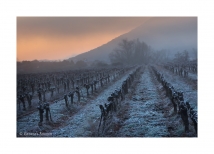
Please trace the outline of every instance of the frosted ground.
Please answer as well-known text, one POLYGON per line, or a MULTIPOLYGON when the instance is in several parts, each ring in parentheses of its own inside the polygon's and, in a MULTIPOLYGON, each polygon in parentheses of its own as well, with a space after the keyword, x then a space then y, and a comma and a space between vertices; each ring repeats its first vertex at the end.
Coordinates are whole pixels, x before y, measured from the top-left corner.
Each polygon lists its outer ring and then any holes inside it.
MULTIPOLYGON (((108 96, 117 88, 121 87, 122 83, 133 70, 128 72, 119 79, 109 85, 104 87, 100 92, 90 96, 89 98, 85 98, 78 104, 70 105, 70 109, 66 109, 64 99, 60 100, 50 105, 53 122, 46 122, 44 119, 43 126, 38 126, 39 119, 38 110, 26 116, 19 118, 17 124, 17 134, 19 137, 20 133, 29 132, 42 132, 52 134, 47 137, 195 137, 197 136, 194 131, 193 125, 190 119, 190 133, 184 133, 184 128, 179 114, 174 114, 172 104, 169 99, 165 95, 165 93, 161 85, 156 79, 154 74, 149 66, 146 66, 141 69, 140 73, 130 89, 118 112, 113 117, 112 121, 108 124, 108 128, 103 134, 99 135, 97 133, 101 113, 98 105, 105 103, 108 96)), ((185 78, 175 75, 161 67, 157 67, 159 72, 163 73, 165 79, 174 86, 175 89, 184 92, 184 100, 189 101, 191 106, 193 106, 196 111, 197 109, 197 75, 191 73, 189 77, 185 78)))

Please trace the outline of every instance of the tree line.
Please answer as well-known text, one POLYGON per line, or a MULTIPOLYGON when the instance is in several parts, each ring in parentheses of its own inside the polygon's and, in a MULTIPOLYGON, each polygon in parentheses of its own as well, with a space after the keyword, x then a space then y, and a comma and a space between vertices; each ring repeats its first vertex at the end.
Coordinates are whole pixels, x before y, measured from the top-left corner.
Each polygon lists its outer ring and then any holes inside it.
POLYGON ((96 60, 90 63, 80 60, 75 63, 70 59, 69 60, 57 61, 37 61, 39 60, 27 61, 17 62, 17 73, 19 74, 38 73, 56 72, 63 71, 79 69, 86 68, 103 68, 110 67, 112 66, 108 64, 99 60, 96 60))
POLYGON ((99 60, 90 63, 82 60, 80 60, 75 63, 70 59, 69 60, 57 61, 40 61, 36 60, 32 61, 27 61, 17 62, 17 73, 30 73, 51 72, 64 71, 74 69, 79 69, 87 67, 104 67, 117 66, 128 65, 143 64, 154 63, 152 64, 158 63, 167 62, 172 60, 179 63, 182 62, 186 62, 190 60, 190 55, 196 59, 197 59, 197 49, 192 48, 192 52, 186 51, 180 52, 180 51, 175 54, 175 51, 171 52, 168 50, 164 50, 164 49, 156 51, 152 49, 153 48, 144 42, 137 39, 133 40, 123 39, 113 51, 109 54, 109 58, 111 63, 111 65, 99 60))
MULTIPOLYGON (((180 52, 180 51, 175 54, 174 55, 175 51, 171 52, 168 50, 164 49, 156 51, 152 49, 152 47, 148 45, 144 42, 139 41, 139 39, 134 40, 130 40, 124 39, 118 44, 118 47, 113 50, 114 51, 110 53, 109 56, 111 63, 119 63, 127 65, 139 64, 158 63, 164 62, 172 60, 179 61, 181 62, 190 60, 189 52, 185 50, 186 51, 180 52)), ((192 54, 194 54, 194 59, 197 59, 197 50, 193 48, 192 54)))
POLYGON ((75 63, 71 60, 55 61, 42 61, 35 60, 31 61, 27 61, 17 62, 17 73, 34 73, 47 72, 51 72, 64 71, 72 69, 78 69, 83 68, 87 66, 86 62, 81 60, 75 63))
POLYGON ((118 46, 114 51, 109 54, 110 61, 113 63, 117 63, 119 62, 123 64, 137 64, 142 63, 142 60, 144 63, 148 62, 148 57, 150 57, 151 51, 151 47, 146 44, 147 43, 141 42, 137 39, 138 40, 131 40, 123 39, 118 45, 118 46))

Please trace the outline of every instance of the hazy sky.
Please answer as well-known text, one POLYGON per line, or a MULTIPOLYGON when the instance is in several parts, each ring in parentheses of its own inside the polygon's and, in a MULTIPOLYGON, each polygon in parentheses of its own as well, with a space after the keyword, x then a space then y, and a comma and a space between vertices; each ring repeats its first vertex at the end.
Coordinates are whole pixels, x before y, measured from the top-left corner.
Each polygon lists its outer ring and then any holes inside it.
POLYGON ((43 59, 51 60, 55 60, 67 58, 74 56, 81 53, 86 52, 110 41, 116 37, 125 33, 139 26, 149 19, 145 17, 17 17, 17 61, 28 60, 45 60, 43 59))

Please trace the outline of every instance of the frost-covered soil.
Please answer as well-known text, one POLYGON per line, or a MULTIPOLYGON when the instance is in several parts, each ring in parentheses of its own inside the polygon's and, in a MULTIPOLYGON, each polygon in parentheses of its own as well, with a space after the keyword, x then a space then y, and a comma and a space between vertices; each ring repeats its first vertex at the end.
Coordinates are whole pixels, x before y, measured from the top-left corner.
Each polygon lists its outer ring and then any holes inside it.
POLYGON ((194 74, 189 72, 188 75, 189 78, 193 80, 197 81, 197 74, 194 74))
POLYGON ((127 78, 129 73, 128 73, 125 75, 119 80, 106 89, 101 93, 100 92, 99 96, 90 102, 81 110, 76 114, 73 116, 66 122, 65 127, 61 127, 52 131, 54 135, 60 137, 60 136, 77 137, 95 136, 99 120, 101 114, 100 110, 99 105, 102 105, 107 102, 107 99, 114 90, 121 87, 123 81, 127 78))
MULTIPOLYGON (((118 130, 117 136, 134 137, 160 137, 167 136, 168 134, 167 128, 166 124, 167 120, 164 116, 164 110, 160 111, 157 107, 163 108, 163 106, 158 104, 163 100, 160 100, 160 97, 157 88, 155 84, 152 80, 151 74, 148 69, 149 68, 146 68, 140 78, 135 89, 135 92, 133 92, 132 99, 128 101, 129 105, 129 109, 127 113, 128 117, 128 119, 124 121, 123 125, 119 131, 118 130)), ((169 102, 165 102, 166 104, 169 102)))
MULTIPOLYGON (((122 83, 133 70, 128 72, 116 81, 105 87, 99 92, 87 98, 82 98, 80 103, 70 104, 70 108, 66 109, 64 100, 61 100, 56 103, 51 104, 50 106, 53 122, 46 122, 44 117, 43 126, 38 126, 39 118, 38 111, 18 119, 17 124, 17 136, 24 137, 197 137, 194 130, 191 120, 189 118, 190 125, 190 129, 189 133, 185 133, 180 115, 174 113, 172 104, 169 99, 165 96, 165 92, 149 66, 144 66, 137 78, 133 83, 120 108, 113 116, 108 125, 108 129, 101 135, 97 133, 101 113, 98 105, 103 104, 107 101, 107 97, 117 88, 121 87, 122 83)), ((190 101, 191 106, 197 109, 197 84, 191 80, 177 76, 166 70, 160 67, 158 69, 164 76, 176 89, 184 92, 184 99, 190 101)))
POLYGON ((152 71, 147 66, 140 77, 138 81, 135 82, 135 86, 131 88, 132 92, 127 98, 122 108, 118 114, 113 119, 111 130, 105 135, 111 138, 111 136, 116 137, 192 137, 196 136, 191 121, 190 130, 189 134, 184 132, 184 127, 181 120, 180 116, 178 114, 174 114, 172 104, 169 99, 165 95, 165 93, 160 83, 156 80, 152 71))
POLYGON ((159 72, 163 74, 164 78, 177 90, 179 91, 183 91, 184 95, 184 102, 189 101, 190 105, 195 109, 193 110, 197 110, 197 78, 196 74, 191 74, 193 73, 188 74, 191 76, 186 77, 186 78, 175 75, 169 71, 161 67, 156 67, 159 72), (196 79, 192 79, 193 76, 196 79))
MULTIPOLYGON (((17 126, 17 136, 24 137, 41 137, 46 132, 48 137, 52 136, 57 137, 76 137, 95 136, 96 131, 101 113, 98 105, 103 104, 107 101, 107 97, 117 88, 120 88, 123 82, 133 70, 128 71, 128 72, 115 82, 109 84, 102 88, 102 90, 98 92, 93 95, 90 95, 88 99, 87 97, 81 98, 81 103, 70 104, 68 110, 65 106, 65 102, 64 99, 58 101, 50 105, 51 113, 53 122, 46 121, 44 116, 43 126, 38 126, 39 119, 39 115, 38 110, 32 113, 22 117, 18 119, 17 126), (41 133, 42 135, 37 135, 41 133)), ((77 102, 77 97, 74 96, 74 102, 77 102)), ((71 100, 68 98, 69 102, 71 100)))

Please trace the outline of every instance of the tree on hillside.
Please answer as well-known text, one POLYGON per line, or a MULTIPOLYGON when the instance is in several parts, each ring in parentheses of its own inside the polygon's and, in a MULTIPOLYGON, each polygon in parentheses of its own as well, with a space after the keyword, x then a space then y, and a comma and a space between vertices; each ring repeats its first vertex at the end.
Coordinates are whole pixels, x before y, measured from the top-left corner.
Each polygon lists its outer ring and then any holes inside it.
POLYGON ((151 49, 146 43, 142 42, 141 42, 137 39, 138 40, 134 40, 128 41, 127 39, 123 39, 118 45, 118 49, 117 47, 113 52, 109 54, 109 57, 112 63, 116 63, 131 64, 137 64, 146 63, 149 61, 148 57, 151 57, 151 52, 150 54, 151 49))
POLYGON ((138 39, 134 41, 135 45, 134 54, 134 59, 132 59, 136 62, 135 63, 139 64, 144 63, 148 63, 149 59, 148 57, 150 57, 151 53, 151 48, 144 42, 140 42, 138 39))
POLYGON ((189 55, 188 51, 185 50, 183 53, 184 59, 184 61, 189 61, 189 55))
POLYGON ((189 52, 185 50, 186 51, 181 52, 177 52, 175 55, 174 61, 178 63, 184 63, 189 61, 189 52))
POLYGON ((158 50, 153 52, 152 55, 152 61, 155 63, 160 63, 169 61, 169 56, 170 52, 167 50, 161 49, 163 50, 158 50))
POLYGON ((110 53, 109 57, 112 63, 118 62, 122 62, 127 64, 131 64, 132 63, 132 59, 134 54, 134 42, 132 41, 128 41, 127 39, 123 39, 122 42, 121 42, 118 44, 119 48, 117 48, 111 53, 110 53))

